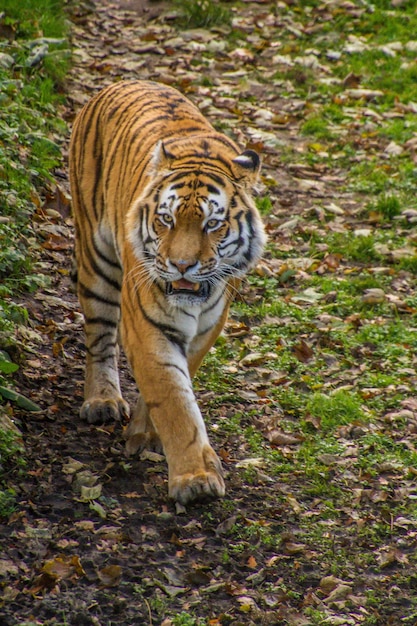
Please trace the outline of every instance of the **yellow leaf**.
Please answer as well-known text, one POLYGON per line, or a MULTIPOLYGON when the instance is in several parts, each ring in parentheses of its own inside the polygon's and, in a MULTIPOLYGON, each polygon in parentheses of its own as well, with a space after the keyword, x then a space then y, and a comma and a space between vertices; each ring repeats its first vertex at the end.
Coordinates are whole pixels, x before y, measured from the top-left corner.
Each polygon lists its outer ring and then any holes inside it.
POLYGON ((258 565, 256 559, 252 556, 250 556, 247 561, 247 566, 252 569, 256 569, 257 565, 258 565))
POLYGON ((118 565, 111 565, 102 569, 98 572, 98 576, 101 582, 104 587, 112 587, 117 586, 120 582, 122 572, 122 568, 118 565))

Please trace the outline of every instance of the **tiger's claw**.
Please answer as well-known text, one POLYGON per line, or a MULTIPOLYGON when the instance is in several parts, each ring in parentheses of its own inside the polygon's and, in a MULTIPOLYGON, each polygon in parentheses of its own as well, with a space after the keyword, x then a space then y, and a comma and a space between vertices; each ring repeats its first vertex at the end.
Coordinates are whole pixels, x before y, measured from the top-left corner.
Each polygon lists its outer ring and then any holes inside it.
POLYGON ((130 413, 129 405, 121 398, 116 399, 112 398, 103 399, 99 398, 85 401, 81 408, 80 414, 81 418, 92 424, 99 424, 122 420, 128 417, 130 413))
POLYGON ((169 479, 169 496, 176 501, 184 505, 193 501, 203 501, 214 498, 223 497, 225 494, 225 485, 223 477, 223 472, 220 460, 211 448, 207 447, 203 452, 203 460, 204 468, 196 472, 180 474, 169 479))

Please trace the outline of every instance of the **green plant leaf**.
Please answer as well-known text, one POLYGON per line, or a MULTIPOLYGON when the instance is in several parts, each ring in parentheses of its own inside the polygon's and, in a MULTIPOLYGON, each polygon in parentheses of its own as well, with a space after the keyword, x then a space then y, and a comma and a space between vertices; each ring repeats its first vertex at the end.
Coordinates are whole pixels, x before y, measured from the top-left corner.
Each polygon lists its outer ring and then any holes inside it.
POLYGON ((18 370, 19 366, 16 364, 10 361, 2 360, 1 355, 0 356, 0 372, 6 374, 12 373, 18 370))
POLYGON ((39 406, 24 396, 6 387, 0 386, 0 395, 4 398, 16 403, 19 407, 25 410, 33 412, 38 412, 42 410, 39 406))

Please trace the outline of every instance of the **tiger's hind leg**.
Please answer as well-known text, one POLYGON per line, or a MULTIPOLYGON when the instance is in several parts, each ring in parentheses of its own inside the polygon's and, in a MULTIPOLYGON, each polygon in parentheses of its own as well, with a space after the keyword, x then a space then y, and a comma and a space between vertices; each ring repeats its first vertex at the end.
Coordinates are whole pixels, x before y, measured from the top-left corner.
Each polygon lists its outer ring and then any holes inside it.
POLYGON ((156 432, 150 418, 148 409, 141 395, 140 395, 128 426, 124 434, 126 442, 126 451, 127 455, 132 455, 145 449, 149 449, 159 453, 163 453, 163 447, 159 436, 156 432))
POLYGON ((99 423, 120 419, 129 415, 129 407, 121 395, 118 371, 118 327, 120 315, 120 286, 122 273, 113 249, 104 239, 92 236, 88 244, 79 237, 76 244, 78 294, 85 321, 86 365, 84 402, 80 411, 81 417, 92 423, 99 423))

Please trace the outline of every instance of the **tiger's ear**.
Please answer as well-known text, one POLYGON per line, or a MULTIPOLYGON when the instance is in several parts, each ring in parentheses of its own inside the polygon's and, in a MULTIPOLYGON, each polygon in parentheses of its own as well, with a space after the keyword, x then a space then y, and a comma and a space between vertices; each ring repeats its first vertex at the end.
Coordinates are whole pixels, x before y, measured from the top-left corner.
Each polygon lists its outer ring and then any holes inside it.
POLYGON ((174 160, 174 155, 168 152, 165 147, 163 141, 159 141, 156 146, 153 153, 152 162, 153 168, 155 172, 159 171, 163 171, 170 170, 172 163, 174 160))
POLYGON ((257 181, 259 175, 261 163, 260 157, 255 151, 248 149, 236 157, 232 162, 234 166, 233 169, 237 180, 249 186, 254 185, 257 181))

